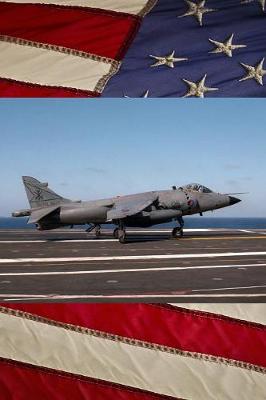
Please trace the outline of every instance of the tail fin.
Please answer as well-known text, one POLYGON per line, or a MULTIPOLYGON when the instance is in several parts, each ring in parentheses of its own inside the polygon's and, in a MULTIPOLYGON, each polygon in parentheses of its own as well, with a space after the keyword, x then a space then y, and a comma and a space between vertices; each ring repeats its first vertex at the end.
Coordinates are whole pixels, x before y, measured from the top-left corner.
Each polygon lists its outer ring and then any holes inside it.
POLYGON ((23 176, 22 178, 25 188, 29 203, 31 208, 45 207, 55 205, 62 203, 70 202, 71 200, 64 198, 57 194, 48 187, 48 183, 42 183, 33 177, 23 176))

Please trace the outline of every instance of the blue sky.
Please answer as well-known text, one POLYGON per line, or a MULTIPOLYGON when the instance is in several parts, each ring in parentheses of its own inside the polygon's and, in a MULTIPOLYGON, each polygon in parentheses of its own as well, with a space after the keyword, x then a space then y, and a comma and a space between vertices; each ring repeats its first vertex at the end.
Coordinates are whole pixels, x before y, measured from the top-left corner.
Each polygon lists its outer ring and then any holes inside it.
POLYGON ((0 215, 7 216, 14 209, 28 207, 20 175, 30 175, 49 183, 54 190, 66 197, 85 200, 157 189, 166 189, 174 185, 180 185, 191 182, 199 182, 221 192, 251 192, 241 197, 244 201, 237 206, 215 212, 213 216, 249 216, 266 217, 266 108, 264 99, 179 99, 128 99, 50 100, 43 99, 5 100, 0 100, 1 139, 0 146, 0 177, 1 181, 0 204, 0 215))

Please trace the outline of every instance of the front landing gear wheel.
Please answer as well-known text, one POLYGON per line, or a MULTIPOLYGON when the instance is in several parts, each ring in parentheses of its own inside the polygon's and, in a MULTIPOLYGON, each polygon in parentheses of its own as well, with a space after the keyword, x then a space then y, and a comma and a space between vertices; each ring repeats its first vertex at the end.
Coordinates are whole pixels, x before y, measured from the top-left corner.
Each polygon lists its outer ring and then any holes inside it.
POLYGON ((173 229, 172 232, 172 237, 175 238, 179 238, 183 237, 184 233, 182 228, 178 227, 177 227, 173 229))
POLYGON ((126 231, 122 229, 118 229, 118 236, 119 242, 123 244, 126 243, 126 231))
POLYGON ((115 239, 118 239, 118 233, 119 229, 117 228, 115 228, 113 232, 113 235, 115 239))

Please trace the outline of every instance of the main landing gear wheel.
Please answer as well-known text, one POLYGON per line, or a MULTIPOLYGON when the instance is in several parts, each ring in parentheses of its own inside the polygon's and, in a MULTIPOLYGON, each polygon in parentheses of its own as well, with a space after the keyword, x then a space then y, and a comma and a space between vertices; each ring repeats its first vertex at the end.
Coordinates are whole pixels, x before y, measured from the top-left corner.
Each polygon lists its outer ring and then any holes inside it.
POLYGON ((182 228, 178 227, 177 227, 173 229, 172 232, 172 237, 175 238, 179 238, 183 237, 184 233, 182 228))
POLYGON ((115 239, 118 239, 118 233, 119 229, 117 228, 115 228, 113 232, 113 235, 115 239))
POLYGON ((99 238, 101 235, 101 229, 100 225, 96 225, 95 228, 95 234, 96 238, 99 238))
POLYGON ((119 242, 123 244, 126 243, 126 231, 123 229, 118 229, 118 236, 119 242))

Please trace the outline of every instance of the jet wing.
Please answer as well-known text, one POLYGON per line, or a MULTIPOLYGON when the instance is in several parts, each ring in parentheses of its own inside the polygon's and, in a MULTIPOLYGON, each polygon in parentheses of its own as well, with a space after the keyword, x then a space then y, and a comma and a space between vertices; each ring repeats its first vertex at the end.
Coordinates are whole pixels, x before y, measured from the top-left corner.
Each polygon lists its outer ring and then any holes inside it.
POLYGON ((31 211, 31 215, 28 221, 28 224, 32 223, 36 223, 53 212, 54 211, 60 208, 60 206, 56 205, 57 206, 52 206, 39 209, 31 211))
POLYGON ((107 212, 107 219, 110 220, 121 219, 135 215, 139 213, 149 206, 153 204, 157 198, 157 196, 153 195, 149 196, 145 196, 138 198, 134 199, 122 198, 117 201, 114 206, 111 210, 107 212))

